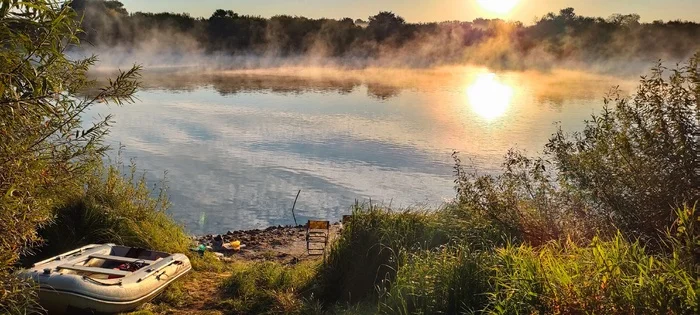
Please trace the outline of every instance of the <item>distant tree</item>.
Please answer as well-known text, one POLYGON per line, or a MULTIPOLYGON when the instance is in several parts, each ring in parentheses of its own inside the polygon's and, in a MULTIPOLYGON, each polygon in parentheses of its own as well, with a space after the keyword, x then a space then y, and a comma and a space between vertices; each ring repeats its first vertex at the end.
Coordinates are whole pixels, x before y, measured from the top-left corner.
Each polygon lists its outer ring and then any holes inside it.
POLYGON ((367 29, 375 40, 380 42, 400 33, 405 24, 405 21, 402 17, 398 16, 392 12, 387 11, 383 11, 376 15, 369 17, 369 21, 367 29))
POLYGON ((118 14, 123 15, 128 15, 128 11, 125 9, 123 4, 119 1, 105 1, 104 4, 107 9, 118 14))
POLYGON ((353 20, 349 18, 346 18, 339 21, 333 20, 324 20, 320 28, 315 35, 317 48, 320 45, 325 48, 325 53, 328 55, 339 56, 352 49, 352 45, 357 41, 360 36, 362 31, 361 27, 356 25, 353 20))
POLYGON ((73 0, 68 4, 76 11, 82 12, 89 7, 103 8, 101 9, 112 12, 119 15, 127 16, 128 12, 124 6, 120 1, 108 0, 73 0))
MULTIPOLYGON (((142 35, 136 30, 150 30, 171 31, 176 30, 182 32, 187 32, 193 30, 196 26, 198 21, 186 13, 179 14, 173 13, 150 13, 136 12, 130 16, 125 24, 134 28, 132 34, 136 37, 142 35)), ((183 37, 189 34, 182 34, 183 37)))
POLYGON ((105 43, 109 45, 119 45, 126 39, 131 39, 132 36, 131 31, 123 27, 123 20, 128 17, 128 13, 121 2, 117 1, 91 0, 77 0, 67 3, 83 20, 82 27, 84 33, 79 34, 83 39, 95 44, 105 43))
POLYGON ((231 10, 227 10, 217 9, 206 22, 206 31, 208 36, 209 46, 218 50, 232 51, 248 49, 256 42, 260 42, 264 35, 264 23, 262 19, 245 16, 241 16, 231 10))
POLYGON ((212 14, 211 18, 238 18, 238 14, 231 10, 228 10, 218 9, 212 14))
POLYGON ((618 25, 630 27, 631 26, 636 26, 640 24, 639 21, 641 17, 637 14, 625 14, 627 15, 619 14, 614 14, 607 19, 606 22, 618 25))
POLYGON ((559 18, 560 18, 566 21, 570 21, 575 19, 576 17, 575 9, 571 7, 570 7, 560 10, 559 18))

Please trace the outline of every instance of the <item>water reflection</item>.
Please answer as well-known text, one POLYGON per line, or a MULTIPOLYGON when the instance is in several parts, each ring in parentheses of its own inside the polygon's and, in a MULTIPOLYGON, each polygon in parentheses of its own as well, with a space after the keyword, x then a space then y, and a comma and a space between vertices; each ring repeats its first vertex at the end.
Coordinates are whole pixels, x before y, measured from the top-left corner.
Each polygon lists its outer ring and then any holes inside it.
POLYGON ((357 78, 315 77, 308 77, 288 75, 277 75, 233 74, 219 73, 200 75, 182 74, 184 73, 165 74, 156 72, 144 74, 142 90, 167 90, 175 92, 193 92, 204 87, 210 87, 223 96, 230 95, 252 93, 271 93, 283 95, 310 93, 335 93, 345 95, 351 94, 356 89, 365 86, 367 90, 367 96, 380 100, 387 100, 397 96, 405 86, 398 86, 390 82, 387 84, 380 81, 372 81, 366 82, 357 78))
POLYGON ((299 189, 303 191, 295 208, 297 219, 336 219, 347 213, 353 201, 370 199, 399 207, 420 204, 433 206, 454 197, 451 153, 457 149, 481 174, 499 171, 503 154, 514 147, 536 154, 554 130, 551 122, 560 121, 567 131, 581 129, 581 121, 602 105, 600 100, 610 86, 622 82, 578 73, 493 73, 480 69, 453 69, 428 71, 396 71, 391 75, 380 73, 331 72, 326 75, 293 76, 289 75, 222 73, 199 75, 146 73, 138 104, 124 107, 99 106, 85 114, 86 128, 98 115, 113 114, 117 122, 107 140, 114 147, 125 145, 125 157, 136 158, 137 166, 147 172, 149 181, 157 182, 167 169, 172 215, 192 233, 220 233, 230 229, 244 229, 294 223, 289 210, 299 189))
POLYGON ((483 73, 477 75, 475 80, 471 83, 467 89, 467 97, 473 111, 482 118, 488 121, 492 121, 499 117, 503 116, 507 111, 511 104, 513 98, 514 88, 504 83, 493 73, 483 73))

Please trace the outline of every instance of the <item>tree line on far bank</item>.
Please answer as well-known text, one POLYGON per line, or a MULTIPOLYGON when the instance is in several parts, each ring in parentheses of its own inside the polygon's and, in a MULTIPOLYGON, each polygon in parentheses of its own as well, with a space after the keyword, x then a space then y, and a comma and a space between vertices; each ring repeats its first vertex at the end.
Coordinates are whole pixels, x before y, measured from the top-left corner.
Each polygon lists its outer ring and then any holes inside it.
POLYGON ((476 19, 470 22, 456 21, 424 23, 409 23, 395 13, 383 11, 365 20, 348 18, 338 19, 313 19, 299 16, 277 15, 269 18, 239 14, 231 10, 217 9, 209 18, 196 18, 184 13, 129 13, 120 1, 76 0, 70 4, 82 18, 83 38, 96 46, 109 47, 171 49, 183 52, 194 50, 202 52, 244 55, 283 56, 311 55, 317 57, 374 58, 394 59, 398 57, 409 57, 421 65, 480 61, 512 66, 522 65, 524 56, 536 60, 546 56, 548 61, 570 60, 596 62, 618 58, 646 60, 681 60, 687 58, 700 47, 700 24, 690 21, 655 21, 651 23, 642 23, 638 14, 615 14, 607 18, 579 16, 573 8, 566 8, 557 13, 548 13, 531 25, 497 19, 476 19))

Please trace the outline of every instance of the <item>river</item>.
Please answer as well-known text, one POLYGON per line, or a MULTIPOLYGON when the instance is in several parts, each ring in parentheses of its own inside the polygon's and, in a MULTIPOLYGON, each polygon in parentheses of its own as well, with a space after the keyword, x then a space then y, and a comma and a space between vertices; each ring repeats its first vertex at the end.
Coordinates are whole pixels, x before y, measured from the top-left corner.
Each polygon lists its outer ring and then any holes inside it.
POLYGON ((493 174, 499 171, 505 153, 512 147, 532 155, 540 154, 548 138, 560 126, 568 131, 581 130, 583 121, 602 108, 604 95, 615 85, 621 85, 623 91, 633 90, 634 80, 566 70, 501 72, 478 67, 454 67, 424 70, 379 69, 347 70, 292 68, 211 72, 200 74, 162 70, 146 72, 135 104, 120 107, 98 105, 84 115, 88 122, 99 115, 113 114, 116 122, 106 142, 114 147, 123 146, 122 160, 133 159, 150 183, 156 183, 165 177, 172 206, 168 211, 193 234, 214 233, 294 223, 290 210, 297 192, 301 190, 295 211, 299 224, 311 218, 338 220, 356 201, 384 205, 394 209, 435 207, 454 198, 452 151, 458 151, 465 164, 480 174, 493 174))

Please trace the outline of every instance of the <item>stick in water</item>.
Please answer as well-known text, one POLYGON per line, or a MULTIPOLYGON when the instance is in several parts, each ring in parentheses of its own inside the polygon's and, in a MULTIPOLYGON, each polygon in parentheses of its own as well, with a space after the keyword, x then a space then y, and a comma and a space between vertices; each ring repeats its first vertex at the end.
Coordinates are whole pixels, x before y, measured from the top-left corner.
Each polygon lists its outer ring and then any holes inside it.
POLYGON ((301 190, 299 190, 295 198, 292 209, 292 213, 295 224, 295 226, 299 226, 298 225, 295 215, 294 211, 297 200, 300 194, 301 190))

